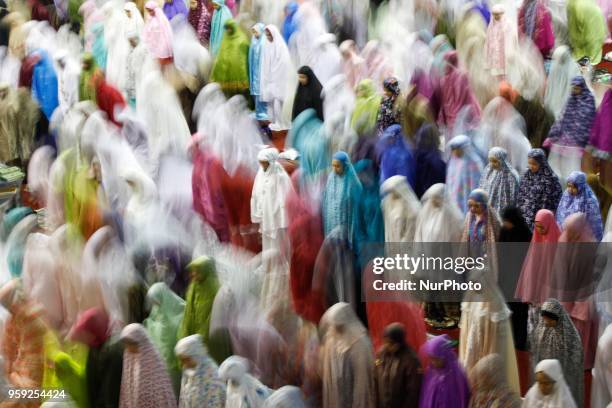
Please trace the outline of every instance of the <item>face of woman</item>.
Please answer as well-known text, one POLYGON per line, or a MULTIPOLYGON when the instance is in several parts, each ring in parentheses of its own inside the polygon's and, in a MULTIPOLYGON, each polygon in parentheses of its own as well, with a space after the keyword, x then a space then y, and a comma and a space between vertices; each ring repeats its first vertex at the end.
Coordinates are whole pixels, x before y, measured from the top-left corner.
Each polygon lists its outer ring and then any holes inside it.
POLYGON ((125 10, 125 12, 128 18, 131 18, 131 11, 129 10, 125 10))
POLYGON ((545 226, 541 222, 537 221, 535 223, 535 228, 538 233, 543 236, 547 234, 547 230, 545 226))
POLYGON ((269 166, 269 162, 267 161, 259 161, 260 165, 265 172, 267 170, 269 166))
POLYGON ((274 39, 270 31, 271 30, 265 29, 265 33, 266 37, 269 42, 273 42, 274 40, 274 39))
POLYGON ((302 86, 306 86, 308 83, 308 76, 304 74, 298 74, 298 78, 299 82, 302 86))
POLYGON ((503 13, 493 13, 493 18, 494 16, 495 21, 500 21, 503 15, 503 13))
POLYGON ((332 168, 334 172, 338 175, 342 175, 344 171, 343 165, 342 162, 336 159, 335 158, 332 162, 332 168))
POLYGON ((480 215, 483 213, 481 204, 473 199, 469 199, 471 200, 468 200, 468 207, 470 212, 474 215, 480 215))
POLYGON ((572 183, 568 182, 567 185, 567 190, 570 195, 575 196, 578 194, 578 189, 576 185, 572 183))
POLYGON ((213 9, 217 10, 218 9, 220 8, 220 5, 214 2, 212 4, 213 9))
POLYGON ((535 173, 540 170, 540 165, 536 160, 532 158, 528 158, 528 166, 529 170, 533 173, 535 173))
POLYGON ((133 353, 138 353, 139 348, 138 345, 138 344, 128 340, 124 340, 123 342, 125 350, 128 352, 133 353))
POLYGON ((582 91, 581 87, 577 85, 574 85, 572 88, 572 94, 575 95, 580 95, 582 91))
POLYGON ((435 368, 437 368, 439 369, 444 367, 445 365, 445 360, 442 358, 437 357, 429 356, 431 365, 435 368))
POLYGON ((511 221, 507 220, 503 220, 503 228, 506 229, 513 229, 514 227, 514 226, 511 221))
POLYGON ((187 356, 179 356, 179 359, 181 364, 184 369, 192 369, 196 368, 196 362, 191 358, 187 356))
POLYGON ((148 14, 153 17, 154 15, 155 17, 155 10, 153 9, 147 9, 148 14))
POLYGON ((558 322, 556 322, 558 321, 547 316, 541 316, 542 319, 546 327, 556 327, 558 322))
POLYGON ((537 372, 536 375, 536 382, 541 393, 546 396, 551 394, 554 390, 555 381, 554 381, 543 372, 537 372))
POLYGON ((492 168, 496 170, 499 170, 501 167, 501 162, 496 158, 489 158, 489 162, 492 168))
POLYGON ((261 35, 259 31, 258 31, 254 28, 252 28, 251 31, 252 35, 257 39, 259 39, 261 35))
POLYGON ((463 157, 463 150, 460 148, 455 148, 454 150, 453 148, 451 152, 454 157, 459 158, 463 157))

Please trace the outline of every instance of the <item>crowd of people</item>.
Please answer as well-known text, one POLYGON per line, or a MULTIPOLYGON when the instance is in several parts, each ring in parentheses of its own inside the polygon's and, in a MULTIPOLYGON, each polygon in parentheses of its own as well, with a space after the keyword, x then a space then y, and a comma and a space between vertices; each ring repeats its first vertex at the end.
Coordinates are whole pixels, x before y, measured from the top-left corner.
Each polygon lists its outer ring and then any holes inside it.
MULTIPOLYGON (((297 0, 138 0, 0 0, 0 345, 0 407, 302 407, 537 408, 609 407, 612 402, 612 119, 612 5, 609 0, 297 0), (465 276, 481 286, 455 299, 388 291, 383 299, 371 289, 374 256, 415 255, 424 243, 449 244, 487 259, 484 268, 467 270, 465 276), (30 400, 16 390, 38 390, 30 400)), ((398 271, 387 271, 380 279, 392 282, 398 271)))

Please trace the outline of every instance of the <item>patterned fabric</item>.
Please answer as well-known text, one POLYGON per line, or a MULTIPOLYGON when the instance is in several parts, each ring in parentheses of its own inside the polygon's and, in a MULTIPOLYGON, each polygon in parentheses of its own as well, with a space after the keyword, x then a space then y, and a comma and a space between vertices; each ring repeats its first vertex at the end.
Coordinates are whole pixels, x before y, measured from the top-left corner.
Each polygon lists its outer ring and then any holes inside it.
POLYGON ((539 0, 526 0, 519 11, 518 22, 519 30, 532 40, 538 48, 544 57, 548 56, 553 47, 555 41, 552 24, 552 19, 550 13, 544 4, 539 0))
POLYGON ((224 382, 218 377, 218 366, 208 354, 203 342, 203 338, 198 334, 186 337, 178 342, 175 349, 176 355, 180 358, 190 358, 195 364, 195 368, 185 368, 183 372, 179 402, 179 408, 194 408, 198 407, 221 408, 225 406, 226 386, 224 382))
POLYGON ((500 229, 500 223, 497 213, 490 206, 487 193, 484 190, 476 189, 469 194, 469 199, 478 202, 483 207, 484 213, 479 216, 474 215, 470 211, 466 216, 466 221, 462 241, 465 242, 494 243, 497 241, 500 229))
POLYGON ((601 103, 593 124, 589 141, 587 148, 594 157, 606 160, 612 160, 612 89, 608 88, 601 103))
POLYGON ((395 77, 391 77, 384 80, 383 85, 384 89, 392 94, 388 96, 385 94, 381 102, 377 120, 377 127, 379 132, 383 132, 389 126, 400 123, 400 114, 395 108, 395 102, 400 93, 399 83, 395 77))
POLYGON ((558 178, 548 164, 544 150, 539 149, 533 149, 528 153, 528 157, 538 162, 540 167, 535 173, 528 169, 520 179, 517 203, 529 227, 533 232, 535 216, 540 209, 546 209, 554 212, 557 208, 562 194, 562 189, 558 178))
POLYGON ((347 153, 343 152, 337 152, 333 157, 334 160, 340 161, 343 167, 343 174, 339 175, 332 171, 328 177, 325 189, 323 195, 323 223, 325 236, 329 235, 334 229, 340 227, 345 238, 347 238, 353 244, 354 235, 357 231, 358 221, 358 203, 362 190, 362 186, 355 171, 347 153))
POLYGON ((516 201, 519 188, 519 177, 508 161, 506 149, 498 147, 493 147, 489 152, 489 159, 494 159, 499 162, 500 168, 496 170, 490 163, 485 167, 480 182, 480 188, 486 191, 489 196, 489 205, 500 214, 506 207, 514 205, 516 201))
POLYGON ((550 327, 545 324, 542 316, 533 333, 532 346, 532 362, 536 364, 541 361, 547 359, 554 359, 559 360, 563 369, 563 374, 567 381, 575 400, 581 407, 582 403, 584 373, 583 366, 583 349, 580 337, 570 317, 559 302, 555 299, 548 299, 542 306, 541 311, 553 314, 558 318, 556 326, 550 327))
POLYGON ((499 369, 504 363, 503 358, 498 354, 489 354, 478 361, 469 372, 469 379, 472 386, 472 395, 469 406, 471 408, 492 408, 496 407, 513 408, 521 408, 521 397, 508 386, 504 371, 499 369))
POLYGON ((572 92, 562 113, 560 119, 555 122, 550 131, 548 136, 551 142, 562 146, 583 147, 587 144, 595 117, 596 111, 595 99, 582 76, 576 76, 572 81, 572 92))
POLYGON ((170 379, 167 373, 163 360, 153 345, 143 326, 135 322, 125 327, 121 333, 121 341, 137 347, 137 351, 125 350, 124 354, 123 369, 121 385, 119 408, 173 408, 177 406, 170 379))
POLYGON ((203 46, 208 47, 210 35, 211 25, 211 16, 206 5, 206 0, 197 0, 195 9, 190 9, 188 19, 189 23, 191 24, 195 31, 198 39, 203 46))
POLYGON ((448 164, 446 180, 447 191, 464 214, 467 212, 467 198, 471 191, 479 185, 482 169, 482 162, 474 149, 470 139, 464 135, 454 137, 449 143, 450 150, 462 150, 462 157, 457 157, 453 154, 450 159, 448 164))
POLYGON ((592 232, 597 241, 601 241, 603 234, 603 224, 598 199, 587 182, 585 173, 576 171, 571 173, 567 180, 568 184, 572 184, 577 188, 578 192, 576 195, 572 195, 567 189, 563 194, 559 203, 556 214, 557 223, 562 230, 563 224, 569 215, 580 212, 586 214, 592 232))

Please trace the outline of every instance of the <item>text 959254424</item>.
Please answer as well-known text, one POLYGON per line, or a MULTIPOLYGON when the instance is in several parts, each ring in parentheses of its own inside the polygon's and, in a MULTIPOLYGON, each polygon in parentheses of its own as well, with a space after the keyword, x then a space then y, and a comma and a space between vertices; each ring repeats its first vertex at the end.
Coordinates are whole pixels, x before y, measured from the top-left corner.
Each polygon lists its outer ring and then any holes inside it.
POLYGON ((63 401, 68 399, 67 393, 62 389, 46 389, 24 388, 10 388, 6 391, 5 400, 8 401, 17 401, 30 402, 41 401, 39 402, 48 401, 63 401))

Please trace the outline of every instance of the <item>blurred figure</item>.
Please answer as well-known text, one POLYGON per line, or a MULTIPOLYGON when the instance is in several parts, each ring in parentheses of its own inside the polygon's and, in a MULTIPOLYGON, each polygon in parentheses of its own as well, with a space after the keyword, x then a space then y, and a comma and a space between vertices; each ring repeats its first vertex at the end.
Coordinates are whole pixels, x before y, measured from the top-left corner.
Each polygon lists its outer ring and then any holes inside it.
POLYGON ((164 407, 171 408, 176 407, 176 398, 173 392, 171 382, 161 357, 153 345, 143 326, 139 324, 130 324, 121 331, 121 340, 125 347, 119 406, 129 408, 154 407, 164 407))
POLYGON ((378 161, 380 164, 380 182, 383 183, 391 177, 398 175, 404 176, 412 188, 414 188, 416 179, 415 170, 416 165, 412 150, 406 142, 400 124, 394 124, 385 128, 377 144, 378 161))
POLYGON ((94 308, 84 311, 80 316, 68 335, 69 340, 84 344, 89 347, 85 372, 88 399, 91 407, 100 408, 119 405, 120 390, 122 381, 123 346, 117 337, 111 337, 108 315, 103 310, 94 308))
POLYGON ((262 86, 261 81, 261 69, 263 48, 266 38, 264 33, 265 25, 262 23, 256 23, 251 29, 251 34, 252 36, 248 56, 249 78, 250 93, 254 99, 255 107, 255 119, 262 121, 267 119, 267 104, 261 100, 261 90, 262 86))
POLYGON ((573 58, 570 48, 564 45, 556 48, 552 55, 552 60, 547 81, 544 103, 547 109, 554 115, 555 119, 559 119, 570 95, 572 90, 571 81, 580 73, 578 65, 573 58))
POLYGON ((339 51, 341 52, 343 60, 343 71, 347 78, 348 85, 352 88, 355 88, 363 80, 367 77, 367 67, 364 59, 360 56, 358 54, 354 40, 345 40, 340 44, 339 51))
POLYGON ((355 105, 352 113, 351 126, 358 136, 368 136, 372 133, 376 126, 378 113, 380 109, 381 97, 376 93, 376 89, 373 81, 369 79, 364 79, 355 87, 356 96, 355 105))
POLYGON ((209 48, 211 56, 215 58, 219 52, 225 32, 224 28, 227 21, 233 17, 231 11, 226 5, 224 0, 212 0, 212 6, 214 10, 211 22, 209 48))
POLYGON ((385 227, 385 242, 391 243, 408 242, 415 240, 415 232, 421 207, 420 203, 404 176, 397 175, 389 178, 383 182, 380 188, 380 192, 383 197, 382 205, 385 227))
POLYGON ((522 408, 533 407, 544 404, 550 406, 555 406, 567 408, 576 408, 580 406, 575 401, 565 380, 565 376, 560 363, 555 359, 547 359, 539 362, 535 368, 535 379, 536 383, 530 388, 523 401, 522 408))
POLYGON ((262 408, 306 408, 306 406, 301 389, 295 386, 288 385, 280 388, 272 393, 265 401, 262 408))
POLYGON ((405 343, 405 330, 403 325, 399 323, 393 323, 385 328, 384 337, 384 345, 377 353, 375 365, 376 406, 386 408, 407 407, 418 407, 422 373, 420 363, 415 352, 405 343))
POLYGON ((612 325, 608 325, 599 340, 595 360, 595 365, 593 371, 593 381, 591 391, 591 402, 592 406, 608 406, 612 401, 612 382, 610 366, 612 363, 612 357, 610 354, 612 350, 612 325))
POLYGON ((227 382, 226 408, 232 407, 242 407, 246 404, 247 407, 259 408, 263 407, 264 402, 270 395, 272 391, 248 373, 249 362, 246 359, 238 356, 230 356, 219 366, 219 376, 222 380, 227 382))
POLYGON ((450 344, 450 339, 445 335, 441 335, 428 340, 423 347, 421 352, 426 355, 429 360, 429 367, 426 368, 423 377, 423 383, 421 389, 419 408, 431 408, 451 406, 459 408, 467 408, 470 400, 470 391, 466 374, 461 366, 457 361, 457 357, 450 344))
POLYGON ((505 208, 516 204, 519 187, 519 177, 515 170, 511 167, 507 160, 507 154, 506 150, 500 147, 494 147, 489 150, 488 156, 489 162, 483 171, 479 187, 488 193, 490 206, 499 214, 505 208))
POLYGON ((248 98, 249 82, 249 73, 248 58, 249 46, 247 38, 238 25, 234 20, 230 19, 225 22, 223 39, 219 49, 216 54, 210 77, 211 81, 218 82, 227 98, 240 94, 248 98))
POLYGON ((341 302, 329 308, 322 317, 319 328, 323 341, 320 352, 322 370, 323 390, 323 406, 332 408, 347 407, 353 407, 358 408, 375 406, 375 387, 373 370, 374 364, 370 341, 367 336, 366 331, 349 304, 341 302))
POLYGON ((573 51, 574 59, 579 60, 587 56, 591 64, 596 65, 601 61, 602 55, 602 45, 605 40, 607 31, 605 18, 601 10, 596 2, 592 0, 568 0, 567 5, 567 25, 569 32, 569 42, 573 51))
POLYGON ((145 6, 148 16, 143 29, 142 36, 144 43, 153 57, 157 58, 162 65, 170 63, 173 57, 172 44, 172 29, 168 20, 159 6, 153 1, 148 1, 145 6))
POLYGON ((555 39, 552 24, 552 20, 551 15, 545 4, 540 0, 525 0, 519 9, 518 22, 519 32, 532 40, 540 51, 543 58, 547 58, 554 47, 555 39))
POLYGON ((493 17, 490 22, 487 30, 486 53, 487 68, 494 77, 498 80, 504 80, 506 76, 509 59, 515 51, 518 42, 515 23, 508 20, 505 15, 505 7, 501 4, 496 4, 491 10, 493 17))
POLYGON ((203 338, 199 334, 195 334, 184 338, 178 341, 175 348, 176 355, 179 360, 183 370, 180 391, 179 404, 179 408, 193 408, 200 407, 221 408, 225 408, 226 390, 226 386, 219 376, 218 372, 219 368, 209 355, 206 347, 203 342, 203 338))
POLYGON ((447 191, 464 215, 467 211, 467 198, 472 191, 479 185, 481 174, 483 168, 481 159, 476 152, 474 147, 469 137, 464 135, 454 137, 448 143, 451 153, 451 157, 448 163, 446 181, 447 191))
POLYGON ((519 394, 509 386, 508 381, 505 377, 506 373, 498 368, 503 365, 503 358, 498 354, 489 354, 478 361, 469 372, 469 378, 472 391, 469 407, 472 408, 497 406, 501 407, 516 408, 520 408, 522 402, 519 394))

